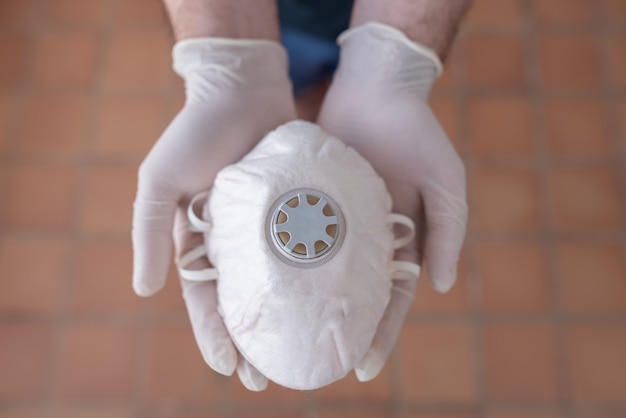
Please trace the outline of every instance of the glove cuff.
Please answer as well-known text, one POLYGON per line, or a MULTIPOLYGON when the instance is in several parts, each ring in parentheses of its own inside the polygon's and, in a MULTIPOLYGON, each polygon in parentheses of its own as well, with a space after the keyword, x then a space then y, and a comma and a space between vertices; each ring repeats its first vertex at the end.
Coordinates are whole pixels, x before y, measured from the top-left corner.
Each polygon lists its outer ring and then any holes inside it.
POLYGON ((289 82, 287 69, 288 65, 286 50, 277 42, 265 40, 217 38, 196 38, 182 40, 175 44, 172 51, 173 68, 176 73, 184 79, 192 73, 212 73, 217 72, 229 74, 232 81, 240 82, 248 87, 252 84, 259 83, 266 84, 276 82, 282 83, 289 82))
POLYGON ((359 80, 359 85, 367 85, 385 90, 401 91, 418 94, 421 98, 426 98, 436 78, 441 74, 443 67, 441 61, 433 50, 411 40, 401 31, 391 26, 377 22, 369 22, 363 25, 347 30, 339 36, 337 41, 341 48, 340 64, 338 74, 350 80, 355 81, 359 80))
POLYGON ((360 26, 349 29, 341 33, 337 39, 338 45, 342 46, 344 41, 354 36, 365 34, 380 41, 394 41, 404 45, 431 61, 435 68, 437 78, 443 71, 443 64, 437 54, 430 48, 421 44, 411 40, 400 30, 392 26, 378 22, 369 22, 360 26))

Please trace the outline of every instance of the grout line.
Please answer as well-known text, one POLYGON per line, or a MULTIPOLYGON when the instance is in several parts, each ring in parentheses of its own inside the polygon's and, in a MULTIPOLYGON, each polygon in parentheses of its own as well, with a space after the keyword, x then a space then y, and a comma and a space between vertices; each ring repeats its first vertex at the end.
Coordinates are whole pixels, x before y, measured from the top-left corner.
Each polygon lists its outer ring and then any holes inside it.
MULTIPOLYGON (((67 279, 72 270, 73 233, 66 228, 57 235, 67 243, 67 253, 63 269, 65 278, 61 283, 60 294, 55 311, 50 315, 45 315, 50 322, 51 342, 49 356, 50 360, 46 378, 46 388, 42 397, 44 408, 43 414, 50 417, 56 415, 58 399, 58 385, 60 370, 60 360, 63 331, 62 318, 67 291, 67 279)), ((41 35, 47 30, 46 19, 48 11, 48 1, 39 0, 34 25, 29 28, 28 35, 30 39, 29 52, 24 64, 24 76, 22 80, 23 85, 21 90, 22 98, 22 111, 18 119, 19 126, 24 126, 26 114, 26 103, 34 94, 37 88, 34 84, 34 78, 35 60, 41 39, 41 35)), ((19 138, 17 134, 14 138, 12 158, 15 164, 19 161, 18 142, 19 138)), ((41 235, 39 230, 33 235, 41 235)))
MULTIPOLYGON (((136 326, 144 324, 136 313, 130 312, 119 313, 97 312, 78 312, 81 314, 69 316, 60 314, 27 313, 6 311, 0 314, 0 324, 8 324, 18 321, 31 321, 44 322, 48 320, 64 320, 66 324, 101 325, 106 323, 122 326, 136 326)), ((489 324, 533 324, 542 325, 552 324, 553 320, 550 313, 526 313, 490 312, 482 315, 482 322, 489 324)), ((577 325, 612 324, 622 326, 626 325, 626 313, 603 313, 582 312, 578 313, 563 313, 562 322, 567 325, 577 325)), ((468 322, 468 313, 410 313, 407 317, 407 323, 414 324, 463 324, 468 322)), ((176 313, 154 313, 150 322, 146 322, 145 326, 151 326, 156 323, 175 325, 188 325, 188 317, 181 311, 176 313)))
MULTIPOLYGON (((532 135, 538 148, 545 146, 537 139, 543 137, 540 104, 543 97, 569 97, 578 95, 600 97, 610 113, 612 138, 619 142, 619 122, 616 109, 617 100, 626 98, 626 89, 596 92, 587 89, 577 92, 550 90, 539 90, 540 82, 536 80, 536 90, 478 89, 467 85, 467 80, 463 79, 466 57, 462 55, 463 61, 454 67, 457 81, 450 95, 457 108, 458 135, 461 140, 461 154, 468 159, 468 167, 481 166, 492 164, 508 167, 517 164, 538 170, 542 227, 539 233, 489 232, 468 231, 467 262, 464 268, 469 306, 469 314, 409 314, 408 321, 415 322, 443 323, 454 321, 465 323, 469 320, 472 331, 475 374, 474 380, 478 391, 477 415, 486 416, 488 406, 509 407, 516 411, 529 407, 532 411, 534 403, 487 403, 484 373, 484 348, 482 344, 482 331, 486 324, 524 322, 556 324, 555 334, 561 335, 562 326, 581 323, 604 324, 609 323, 626 324, 626 315, 574 315, 563 313, 557 305, 555 312, 543 315, 521 314, 486 314, 479 310, 481 292, 476 259, 476 244, 482 241, 540 240, 548 253, 552 254, 550 276, 554 285, 553 292, 557 291, 553 244, 564 239, 626 242, 626 230, 618 234, 587 231, 560 232, 550 228, 549 192, 546 188, 546 169, 560 165, 603 166, 608 162, 613 170, 621 171, 620 186, 626 191, 626 158, 623 154, 606 159, 564 159, 549 157, 544 149, 538 158, 522 160, 471 158, 467 125, 467 98, 483 95, 511 95, 522 96, 532 101, 533 123, 536 133, 532 135)), ((62 329, 69 323, 88 323, 100 321, 117 324, 129 323, 137 326, 138 334, 131 404, 136 418, 149 416, 150 409, 141 399, 141 391, 146 378, 145 356, 141 356, 149 346, 148 338, 155 322, 187 323, 187 317, 180 314, 151 312, 145 305, 139 314, 119 315, 114 314, 70 316, 68 309, 71 292, 71 283, 75 282, 77 261, 73 260, 69 265, 61 313, 53 315, 33 315, 17 316, 11 313, 0 312, 0 323, 25 319, 31 321, 52 320, 55 329, 58 358, 62 329)), ((86 192, 86 176, 92 164, 109 163, 137 165, 136 157, 99 157, 93 151, 98 111, 103 97, 145 97, 153 94, 172 105, 177 98, 173 84, 164 94, 151 91, 106 91, 97 80, 92 91, 87 92, 91 108, 88 122, 90 134, 83 141, 79 191, 76 195, 75 215, 82 213, 86 192)), ((35 162, 74 162, 62 158, 32 157, 17 154, 18 120, 24 117, 26 101, 34 88, 23 80, 22 86, 10 95, 19 99, 10 137, 13 145, 10 153, 0 158, 0 164, 7 164, 6 170, 10 178, 16 163, 35 162)), ((401 411, 429 411, 442 405, 435 403, 404 403, 396 391, 399 383, 399 357, 396 352, 391 360, 393 373, 389 377, 392 411, 397 418, 401 411)), ((80 216, 75 217, 69 232, 15 229, 0 231, 0 238, 11 236, 39 236, 68 237, 72 248, 78 249, 84 236, 80 231, 80 216)), ((98 29, 98 38, 105 41, 99 45, 97 70, 100 74, 107 68, 103 65, 111 36, 112 2, 108 0, 107 24, 98 29)), ((218 416, 228 417, 238 407, 230 396, 228 379, 219 379, 218 416)), ((588 34, 589 28, 555 27, 542 28, 541 33, 588 34)), ((58 377, 59 370, 51 373, 43 405, 56 404, 53 374, 58 377)), ((536 27, 530 22, 523 32, 528 54, 534 57, 534 46, 528 44, 535 36, 536 27)), ((37 48, 35 40, 41 28, 32 28, 29 50, 30 59, 25 62, 32 71, 32 61, 37 48)), ((469 26, 464 30, 467 34, 482 33, 511 33, 510 30, 495 31, 469 26)), ((319 410, 316 397, 304 402, 304 410, 319 410)), ((560 406, 565 412, 574 413, 569 399, 565 395, 560 406)), ((530 73, 537 71, 537 62, 523 61, 530 73)), ((619 28, 606 27, 601 30, 604 34, 625 32, 619 28)), ((70 89, 58 90, 37 88, 38 91, 66 94, 70 89)), ((621 193, 622 213, 626 215, 626 195, 621 193)), ((110 234, 89 234, 90 239, 100 239, 110 234)), ((145 32, 114 28, 115 33, 145 32)), ((566 346, 560 335, 559 353, 566 346)), ((163 104, 164 119, 171 109, 163 104)), ((568 367, 560 360, 561 374, 568 367)), ((467 410, 467 404, 459 405, 461 412, 467 410)), ((537 409, 542 410, 544 404, 538 403, 537 409)), ((58 362, 53 362, 53 368, 58 369, 58 362)), ((562 393, 569 381, 561 387, 562 393)), ((144 33, 154 32, 153 27, 144 33)), ((601 37, 605 47, 606 37, 601 37)))
MULTIPOLYGON (((404 402, 402 394, 402 386, 403 386, 401 377, 402 373, 401 362, 403 349, 400 343, 406 326, 409 322, 409 314, 408 312, 404 323, 394 347, 391 352, 389 357, 386 361, 386 365, 388 372, 387 382, 388 398, 388 402, 390 410, 390 416, 394 418, 399 418, 402 414, 404 402)), ((354 374, 354 371, 349 372, 354 374)))
MULTIPOLYGON (((552 313, 550 323, 556 347, 557 401, 561 413, 565 416, 573 416, 573 407, 571 403, 567 363, 565 355, 567 351, 564 330, 565 321, 560 298, 561 294, 558 279, 558 270, 554 245, 556 240, 551 211, 553 203, 549 185, 550 181, 548 172, 555 165, 551 159, 547 144, 543 114, 542 76, 537 46, 539 28, 532 19, 532 13, 530 0, 525 0, 524 5, 527 22, 524 28, 524 45, 526 57, 525 62, 529 77, 529 89, 528 98, 531 105, 531 125, 537 156, 537 183, 539 195, 539 206, 542 250, 546 256, 548 281, 551 297, 552 313)), ((541 34, 547 33, 541 29, 541 34)))
MULTIPOLYGON (((626 130, 622 132, 622 126, 620 126, 619 105, 620 98, 610 93, 618 87, 612 83, 612 77, 609 42, 609 36, 613 34, 608 30, 607 24, 600 17, 596 16, 596 22, 595 32, 600 35, 596 37, 596 41, 599 52, 600 67, 604 82, 603 89, 606 93, 607 98, 602 101, 603 105, 603 109, 608 118, 609 138, 614 151, 617 162, 616 166, 612 168, 617 181, 617 198, 619 207, 621 228, 620 234, 623 259, 626 260, 626 145, 626 130)), ((626 121, 622 121, 624 127, 626 127, 626 121)), ((620 99, 626 103, 626 99, 622 98, 620 99)))
MULTIPOLYGON (((463 316, 465 323, 469 322, 471 355, 472 360, 473 382, 475 389, 473 409, 476 417, 485 418, 487 414, 488 401, 486 375, 486 360, 484 356, 484 318, 480 308, 482 299, 482 290, 477 267, 476 241, 473 232, 467 229, 464 247, 464 283, 468 310, 463 316)), ((466 166, 466 184, 468 205, 472 208, 471 179, 476 162, 471 153, 471 146, 469 112, 470 91, 467 70, 468 61, 466 44, 468 29, 464 27, 457 41, 457 65, 455 73, 455 92, 457 107, 458 141, 460 145, 460 152, 466 166)))
MULTIPOLYGON (((81 95, 86 95, 88 102, 88 109, 86 119, 86 126, 82 138, 80 151, 77 159, 72 159, 72 163, 78 163, 78 171, 75 198, 73 206, 72 224, 69 228, 72 253, 78 253, 82 244, 81 235, 81 220, 87 193, 88 177, 91 160, 89 147, 87 145, 93 141, 96 135, 96 125, 98 110, 98 104, 101 94, 103 73, 106 68, 104 64, 107 44, 107 30, 106 25, 102 23, 94 29, 90 27, 87 32, 96 38, 96 54, 92 84, 81 90, 81 95)), ((71 296, 74 291, 77 278, 78 257, 70 257, 72 261, 68 273, 63 294, 62 309, 56 320, 57 345, 56 350, 57 361, 53 362, 56 366, 55 374, 56 382, 60 380, 61 372, 58 359, 61 352, 61 337, 68 324, 74 324, 77 317, 71 310, 70 306, 71 296)), ((52 30, 62 32, 75 32, 75 29, 70 29, 47 22, 42 31, 52 30)), ((53 390, 51 402, 51 409, 58 412, 60 399, 53 390)), ((103 321, 107 324, 119 324, 119 318, 108 318, 103 321)), ((59 88, 58 91, 68 90, 59 88)), ((79 319, 85 319, 82 315, 79 319)), ((52 91, 57 89, 48 89, 52 91)))

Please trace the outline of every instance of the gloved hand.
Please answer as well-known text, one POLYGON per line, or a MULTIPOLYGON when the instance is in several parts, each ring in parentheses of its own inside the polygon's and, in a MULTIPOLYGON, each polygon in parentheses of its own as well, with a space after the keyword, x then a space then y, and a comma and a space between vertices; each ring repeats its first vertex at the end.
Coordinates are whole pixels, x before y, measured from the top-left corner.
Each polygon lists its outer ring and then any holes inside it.
MULTIPOLYGON (((401 32, 394 28, 380 23, 369 23, 345 32, 339 39, 341 50, 339 67, 323 103, 318 122, 329 133, 339 138, 362 154, 385 180, 394 202, 394 211, 411 217, 416 223, 418 237, 413 246, 396 254, 395 258, 421 263, 424 258, 434 288, 442 292, 449 290, 456 280, 456 267, 465 233, 468 211, 466 200, 464 166, 427 103, 428 94, 434 81, 441 71, 442 63, 433 51, 410 40, 401 32)), ((356 368, 357 379, 367 382, 380 372, 397 339, 417 286, 417 281, 394 280, 392 296, 369 352, 356 368)))
MULTIPOLYGON (((185 79, 186 99, 185 105, 156 143, 140 167, 137 194, 134 208, 132 233, 134 254, 133 288, 138 295, 151 296, 164 286, 172 253, 172 235, 173 231, 177 258, 204 242, 202 235, 190 232, 185 210, 190 199, 198 192, 209 189, 218 171, 241 158, 269 131, 286 122, 296 118, 290 83, 287 74, 287 58, 284 49, 275 42, 260 40, 235 40, 211 38, 178 41, 173 50, 174 70, 185 79)), ((207 364, 220 374, 231 375, 236 367, 243 384, 250 390, 263 390, 268 381, 238 354, 217 311, 217 299, 215 282, 192 282, 181 279, 183 294, 196 341, 207 364)), ((197 269, 209 267, 207 259, 191 267, 197 269)))

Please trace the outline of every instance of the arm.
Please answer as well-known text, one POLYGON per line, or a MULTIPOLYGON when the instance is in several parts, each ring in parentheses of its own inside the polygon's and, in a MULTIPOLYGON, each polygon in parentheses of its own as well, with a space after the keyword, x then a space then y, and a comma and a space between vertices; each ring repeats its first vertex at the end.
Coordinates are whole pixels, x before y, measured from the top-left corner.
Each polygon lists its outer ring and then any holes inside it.
POLYGON ((393 26, 407 35, 410 39, 423 45, 435 51, 443 62, 446 58, 457 32, 458 27, 463 17, 471 4, 471 0, 356 0, 351 21, 351 27, 356 27, 368 22, 375 21, 393 26))
MULTIPOLYGON (((287 55, 279 43, 276 5, 273 0, 165 0, 177 41, 173 49, 173 68, 185 81, 186 103, 160 137, 140 166, 133 216, 133 288, 139 296, 152 296, 164 286, 174 250, 177 260, 185 253, 203 243, 202 234, 190 232, 184 208, 194 195, 211 187, 216 174, 224 167, 240 159, 269 131, 296 117, 287 70, 287 55)), ((219 373, 230 375, 236 370, 244 385, 253 390, 263 390, 268 381, 238 354, 218 312, 216 286, 214 282, 194 282, 181 279, 183 295, 196 341, 206 363, 219 373)), ((209 267, 205 257, 190 268, 197 269, 209 267)))
POLYGON ((263 39, 275 41, 279 41, 278 16, 276 0, 164 0, 174 32, 177 41, 193 38, 214 37, 248 39, 263 39))
MULTIPOLYGON (((465 233, 468 213, 466 199, 464 166, 428 104, 428 94, 441 69, 441 60, 446 55, 459 22, 469 3, 465 0, 357 0, 353 14, 351 28, 339 37, 341 49, 340 63, 317 120, 324 129, 354 148, 369 161, 385 181, 393 200, 394 211, 412 217, 417 228, 417 237, 411 248, 396 251, 395 258, 420 263, 425 262, 433 287, 442 292, 449 290, 455 282, 457 265, 465 233)), ((376 376, 382 368, 399 335, 417 287, 417 281, 393 280, 392 295, 369 351, 356 368, 358 380, 367 381, 376 376)))

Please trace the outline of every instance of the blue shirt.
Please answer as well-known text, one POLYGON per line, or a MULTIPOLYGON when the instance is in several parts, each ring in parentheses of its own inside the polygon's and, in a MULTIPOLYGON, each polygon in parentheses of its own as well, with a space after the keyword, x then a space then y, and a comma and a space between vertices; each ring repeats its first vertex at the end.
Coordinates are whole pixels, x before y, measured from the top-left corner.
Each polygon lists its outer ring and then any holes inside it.
POLYGON ((337 36, 348 27, 353 4, 353 0, 278 0, 282 39, 289 56, 289 74, 293 84, 295 95, 301 94, 309 88, 314 86, 333 74, 338 64, 339 54, 339 49, 336 43, 337 36))

